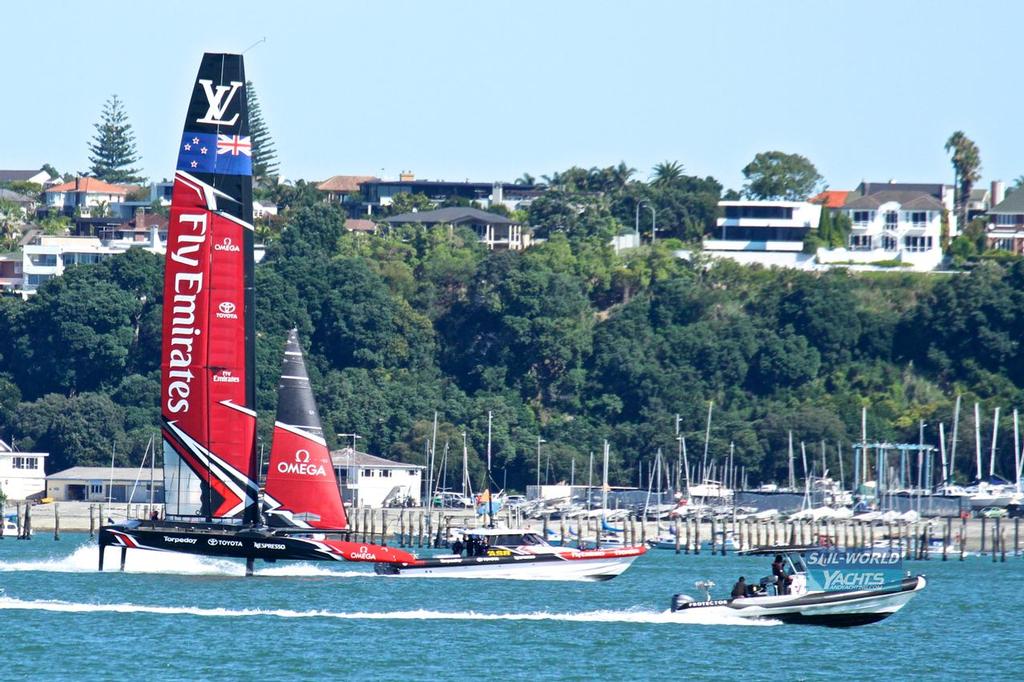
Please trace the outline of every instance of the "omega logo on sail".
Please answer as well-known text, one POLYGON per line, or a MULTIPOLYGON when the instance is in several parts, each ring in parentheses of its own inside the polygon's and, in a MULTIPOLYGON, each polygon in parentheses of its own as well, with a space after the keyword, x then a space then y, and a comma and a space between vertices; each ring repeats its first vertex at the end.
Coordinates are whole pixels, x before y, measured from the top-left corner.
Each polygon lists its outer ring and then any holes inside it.
POLYGON ((277 468, 280 473, 288 473, 320 477, 326 477, 325 467, 321 464, 309 464, 310 454, 308 450, 300 449, 295 452, 295 462, 288 462, 282 461, 278 463, 277 468))
POLYGON ((212 247, 217 251, 240 252, 240 247, 234 243, 230 237, 225 237, 222 243, 216 244, 212 247))

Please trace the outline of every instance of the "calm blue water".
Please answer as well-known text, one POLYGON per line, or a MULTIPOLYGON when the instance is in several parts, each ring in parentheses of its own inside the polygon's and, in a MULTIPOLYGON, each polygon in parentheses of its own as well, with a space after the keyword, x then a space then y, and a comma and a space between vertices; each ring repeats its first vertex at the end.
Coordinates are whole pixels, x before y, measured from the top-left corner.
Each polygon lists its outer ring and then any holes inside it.
MULTIPOLYGON (((256 578, 245 580, 241 563, 130 550, 127 573, 96 573, 97 550, 85 535, 66 534, 62 540, 0 541, 2 679, 138 679, 146 676, 161 679, 408 679, 490 677, 522 679, 763 679, 952 678, 1022 679, 1023 675, 1024 558, 993 564, 989 558, 970 558, 965 562, 913 562, 909 567, 928 576, 930 586, 901 612, 879 624, 844 630, 785 625, 750 625, 745 622, 679 623, 664 615, 673 592, 695 593, 694 580, 712 578, 722 596, 739 574, 756 578, 769 573, 767 559, 676 555, 670 551, 652 550, 621 577, 607 583, 567 583, 483 580, 382 578, 359 565, 289 564, 258 569, 256 578)), ((108 569, 116 566, 118 552, 108 552, 108 569)))

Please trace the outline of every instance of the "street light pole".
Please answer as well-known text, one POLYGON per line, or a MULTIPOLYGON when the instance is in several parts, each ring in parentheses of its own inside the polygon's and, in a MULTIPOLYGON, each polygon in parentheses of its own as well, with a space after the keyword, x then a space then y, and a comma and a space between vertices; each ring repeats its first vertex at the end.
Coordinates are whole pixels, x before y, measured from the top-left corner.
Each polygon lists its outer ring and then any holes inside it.
POLYGON ((653 205, 647 203, 647 207, 652 213, 652 247, 655 243, 656 239, 656 211, 653 205))
POLYGON ((350 437, 352 440, 351 450, 355 451, 356 440, 363 438, 355 433, 339 433, 335 434, 340 438, 350 437))

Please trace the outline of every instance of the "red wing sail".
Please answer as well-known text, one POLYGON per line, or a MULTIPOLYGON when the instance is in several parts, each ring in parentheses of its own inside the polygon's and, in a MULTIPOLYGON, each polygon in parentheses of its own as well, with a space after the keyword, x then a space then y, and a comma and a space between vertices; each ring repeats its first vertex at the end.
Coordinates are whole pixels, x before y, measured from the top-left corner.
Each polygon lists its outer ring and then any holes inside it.
POLYGON ((321 424, 296 332, 292 330, 287 341, 278 393, 278 407, 264 497, 266 517, 269 525, 322 529, 347 529, 347 519, 331 458, 324 438, 321 424))
POLYGON ((172 517, 202 517, 209 519, 256 522, 258 493, 255 448, 255 364, 253 322, 253 249, 251 164, 243 63, 240 55, 204 54, 193 92, 179 149, 168 231, 164 291, 161 406, 167 514, 172 517))

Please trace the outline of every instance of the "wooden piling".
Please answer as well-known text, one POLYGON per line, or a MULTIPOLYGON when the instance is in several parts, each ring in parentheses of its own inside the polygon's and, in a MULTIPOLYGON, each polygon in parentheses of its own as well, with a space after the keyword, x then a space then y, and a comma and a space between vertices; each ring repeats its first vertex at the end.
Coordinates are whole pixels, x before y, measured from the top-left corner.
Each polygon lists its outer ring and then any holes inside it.
POLYGON ((54 502, 53 506, 54 510, 54 540, 59 542, 60 538, 60 519, 59 515, 58 504, 54 502))
POLYGON ((986 517, 982 516, 981 519, 981 533, 979 553, 984 555, 986 546, 986 517))
POLYGON ((23 531, 24 539, 30 540, 32 536, 31 514, 32 504, 26 500, 25 511, 25 517, 23 527, 23 531))
POLYGON ((399 526, 399 539, 398 543, 399 547, 405 546, 404 539, 405 541, 405 510, 403 507, 399 512, 398 524, 399 526))
POLYGON ((701 548, 701 524, 702 522, 699 516, 695 519, 694 528, 694 554, 699 556, 701 548))
POLYGON ((543 519, 542 531, 544 540, 547 541, 549 529, 549 516, 545 515, 543 519))
POLYGON ((946 519, 946 526, 943 544, 942 561, 947 561, 948 559, 947 554, 952 535, 952 518, 947 516, 946 519))
MULTIPOLYGON (((565 520, 564 515, 560 517, 560 544, 563 546, 567 546, 566 539, 566 533, 565 520)), ((546 532, 545 534, 545 540, 546 538, 546 532)))
POLYGON ((583 549, 585 545, 583 530, 583 523, 581 517, 577 517, 577 549, 583 549))
POLYGON ((999 533, 1001 562, 1005 563, 1006 559, 1006 549, 1005 534, 1002 528, 999 533))
POLYGON ((376 532, 376 517, 368 507, 367 511, 369 518, 369 542, 374 543, 375 536, 376 532))
POLYGON ((684 549, 684 554, 690 554, 691 548, 691 520, 688 516, 684 521, 685 528, 684 549))
POLYGON ((95 538, 95 517, 94 515, 95 509, 94 505, 89 504, 89 531, 90 539, 95 538))
POLYGON ((22 539, 22 526, 21 503, 17 501, 16 506, 15 522, 16 524, 16 539, 22 539))
POLYGON ((680 520, 677 515, 674 520, 675 538, 675 554, 680 554, 681 550, 681 537, 680 520))
POLYGON ((417 530, 417 547, 422 549, 423 545, 423 512, 418 513, 417 530))
POLYGON ((997 531, 999 519, 997 518, 992 530, 992 560, 995 564, 998 560, 998 536, 997 531))
POLYGON ((965 556, 966 534, 967 529, 966 524, 966 518, 961 515, 961 527, 959 543, 959 560, 964 562, 965 556))
MULTIPOLYGON (((716 542, 717 534, 716 536, 717 527, 716 520, 714 516, 712 516, 710 524, 710 552, 711 556, 715 556, 716 552, 716 542)), ((723 534, 723 540, 724 538, 724 532, 723 534)))
POLYGON ((1015 517, 1014 522, 1014 547, 1013 554, 1015 557, 1020 555, 1019 544, 1019 527, 1020 517, 1015 517))
POLYGON ((384 508, 382 508, 381 513, 381 523, 380 544, 383 546, 387 546, 387 510, 384 508))

